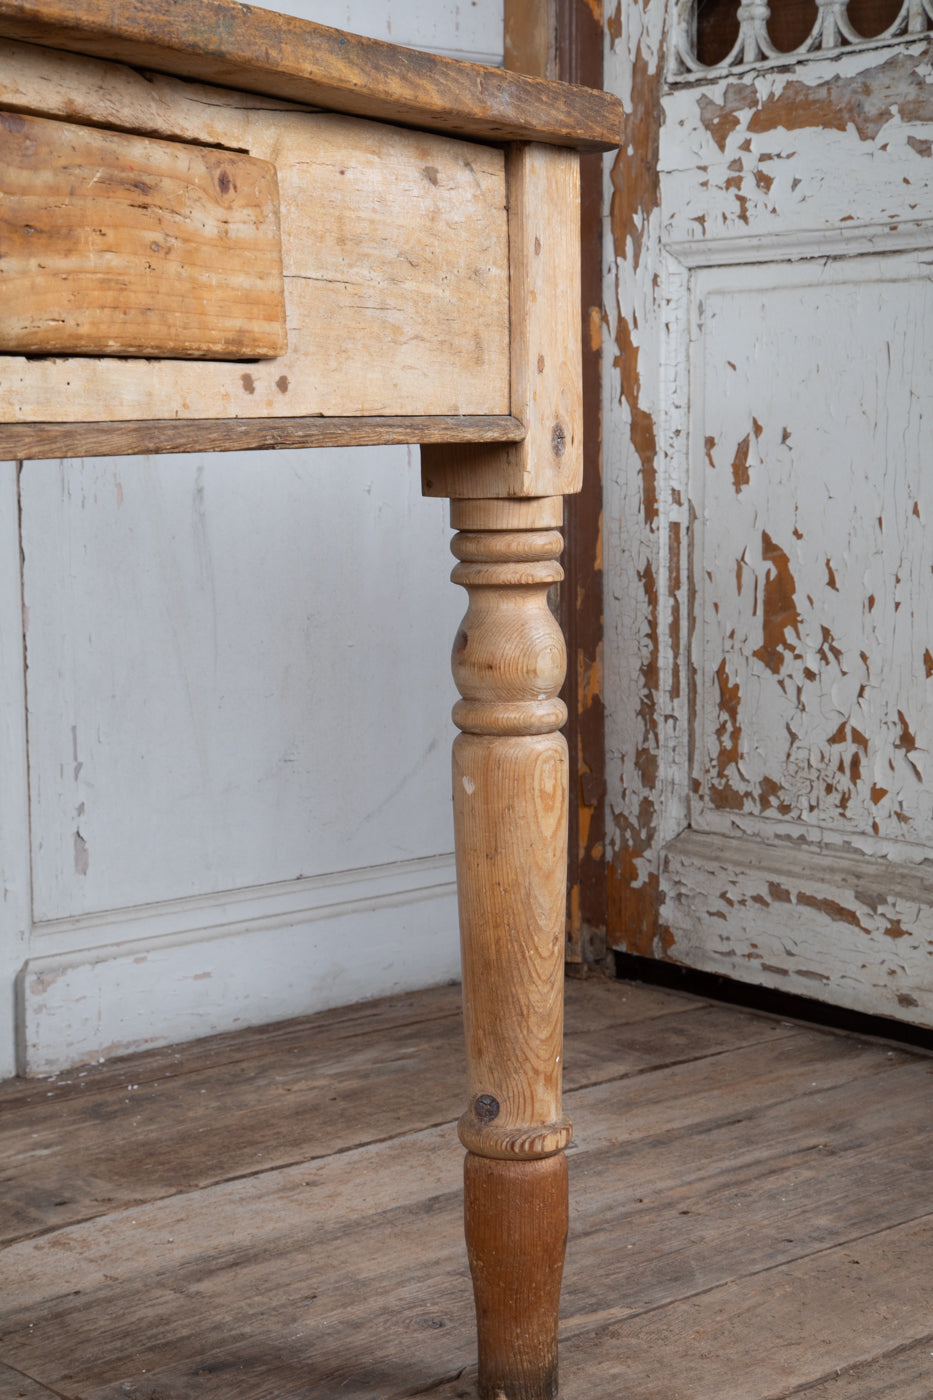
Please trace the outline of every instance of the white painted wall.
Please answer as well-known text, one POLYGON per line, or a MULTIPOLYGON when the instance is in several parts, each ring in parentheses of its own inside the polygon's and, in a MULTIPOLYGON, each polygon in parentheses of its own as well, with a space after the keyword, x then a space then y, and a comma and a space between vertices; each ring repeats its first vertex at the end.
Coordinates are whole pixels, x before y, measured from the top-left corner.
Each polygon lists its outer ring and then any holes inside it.
POLYGON ((398 44, 476 62, 501 65, 503 46, 503 0, 285 0, 261 0, 256 7, 277 11, 398 44))
MULTIPOLYGON (((465 604, 450 583, 446 503, 421 499, 416 448, 118 458, 0 464, 0 1074, 47 1072, 75 1062, 275 1019, 456 977, 458 964, 449 790, 449 646, 465 604)), ((398 42, 486 62, 501 62, 502 0, 452 3, 282 0, 267 7, 398 42)))

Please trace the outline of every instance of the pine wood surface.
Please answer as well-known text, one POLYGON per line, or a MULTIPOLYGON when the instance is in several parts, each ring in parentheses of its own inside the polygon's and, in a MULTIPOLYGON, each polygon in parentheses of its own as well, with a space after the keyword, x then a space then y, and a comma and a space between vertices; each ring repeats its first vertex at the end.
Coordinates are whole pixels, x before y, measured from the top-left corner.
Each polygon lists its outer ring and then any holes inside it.
MULTIPOLYGON (((557 561, 564 545, 559 531, 535 528, 460 531, 450 545, 458 562, 450 577, 466 590, 469 602, 452 651, 452 674, 460 695, 451 715, 460 732, 452 749, 452 781, 468 1097, 457 1131, 465 1148, 465 1232, 476 1306, 479 1394, 482 1400, 556 1400, 560 1288, 567 1236, 568 1180, 565 1150, 572 1136, 570 1119, 562 1113, 564 940, 569 785, 567 743, 559 732, 567 711, 558 695, 566 669, 566 645, 546 600, 551 586, 564 576, 557 561)), ((520 361, 527 352, 526 336, 516 334, 513 302, 513 393, 516 342, 520 361)), ((510 243, 513 281, 524 285, 523 261, 510 243)), ((510 160, 510 190, 515 190, 514 159, 510 160)))
POLYGON ((0 35, 109 58, 182 76, 377 119, 436 129, 487 140, 536 140, 588 150, 612 149, 621 140, 621 103, 609 93, 539 80, 398 47, 322 25, 222 0, 200 0, 196 9, 165 5, 163 0, 127 0, 117 8, 108 0, 0 0, 0 35))
MULTIPOLYGON (((405 1400, 419 1393, 444 1400, 475 1396, 472 1298, 462 1237, 461 1156, 453 1132, 463 1093, 457 989, 445 988, 69 1072, 51 1080, 6 1083, 0 1094, 3 1200, 29 1204, 0 1260, 0 1398, 39 1400, 47 1394, 91 1400, 335 1400, 405 1400)), ((571 1222, 560 1327, 563 1400, 776 1400, 925 1400, 933 1392, 928 1280, 933 1231, 933 1158, 929 1109, 933 1062, 923 1054, 819 1031, 654 989, 584 980, 567 984, 566 1099, 577 1136, 570 1151, 571 1222)))
POLYGON ((472 442, 521 440, 525 427, 509 415, 458 417, 448 416, 424 417, 310 418, 171 420, 125 422, 0 424, 0 456, 1 460, 148 453, 169 453, 399 444, 464 440, 472 442))
POLYGON ((568 1172, 565 1151, 540 1160, 506 1161, 481 1157, 469 1151, 464 1165, 464 1200, 465 1236, 473 1284, 477 1319, 478 1383, 480 1394, 497 1400, 503 1395, 520 1400, 550 1399, 557 1396, 559 1304, 568 1228, 568 1172))
POLYGON ((422 482, 424 494, 456 498, 543 497, 572 494, 582 486, 582 353, 579 310, 581 276, 579 162, 577 154, 532 143, 510 149, 506 167, 510 269, 511 411, 528 429, 522 443, 494 446, 427 446, 422 453, 422 482))
POLYGON ((0 232, 5 250, 0 265, 0 348, 4 353, 85 354, 242 359, 280 357, 287 347, 277 180, 273 164, 236 153, 94 129, 0 110, 0 232))
MULTIPOLYGON (((276 102, 135 71, 114 63, 11 42, 0 45, 0 105, 89 127, 105 126, 143 136, 239 151, 274 166, 278 188, 288 347, 282 355, 248 364, 209 360, 0 356, 0 422, 25 422, 249 419, 506 415, 510 413, 508 227, 505 199, 505 154, 497 148, 276 102), (451 325, 470 327, 468 333, 451 335, 451 325)), ((261 430, 243 446, 266 440, 261 430)))
POLYGON ((452 529, 460 531, 508 531, 520 529, 560 529, 563 519, 563 496, 525 498, 451 499, 450 504, 450 521, 452 529))

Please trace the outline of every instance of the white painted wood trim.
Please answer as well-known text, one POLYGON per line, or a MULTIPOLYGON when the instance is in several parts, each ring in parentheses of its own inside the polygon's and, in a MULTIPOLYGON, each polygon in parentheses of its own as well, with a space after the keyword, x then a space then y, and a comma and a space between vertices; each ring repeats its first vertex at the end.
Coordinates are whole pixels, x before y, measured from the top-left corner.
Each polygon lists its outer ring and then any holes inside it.
POLYGON ((892 51, 859 51, 783 71, 749 75, 741 85, 731 78, 666 93, 659 157, 662 191, 663 245, 691 267, 930 248, 929 225, 933 217, 933 183, 929 179, 931 122, 925 118, 933 85, 928 39, 892 51), (925 108, 908 108, 902 117, 895 102, 891 114, 859 133, 851 115, 844 129, 827 126, 787 130, 773 109, 789 93, 823 92, 850 81, 866 92, 902 81, 888 71, 893 62, 911 66, 917 90, 929 89, 925 108), (736 90, 745 94, 745 104, 733 110, 736 90))
POLYGON ((705 240, 675 239, 665 243, 665 249, 689 268, 697 268, 817 259, 840 258, 880 253, 929 252, 931 241, 930 223, 933 216, 933 211, 921 219, 905 222, 895 227, 875 221, 848 224, 842 229, 801 229, 783 234, 715 235, 705 240))
POLYGON ((663 315, 659 326, 660 358, 658 421, 658 560, 659 694, 666 698, 659 708, 658 798, 658 839, 663 845, 687 826, 689 816, 690 738, 690 689, 689 648, 691 617, 689 585, 690 499, 689 435, 685 432, 690 400, 691 270, 664 248, 661 252, 660 269, 663 315))
POLYGON ((19 1072, 37 1075, 138 1050, 314 1012, 366 998, 376 985, 383 995, 458 978, 455 872, 452 854, 262 887, 37 924, 31 956, 17 978, 16 1001, 21 1030, 19 1072))
POLYGON ((670 931, 669 957, 688 966, 877 1015, 885 1015, 933 1027, 933 884, 927 871, 843 853, 800 850, 800 843, 779 843, 689 831, 673 840, 661 854, 662 921, 670 931))
POLYGON ((0 464, 0 1078, 14 1074, 16 1061, 13 980, 28 953, 30 918, 30 893, 29 812, 21 561, 19 532, 18 463, 4 462, 0 464))

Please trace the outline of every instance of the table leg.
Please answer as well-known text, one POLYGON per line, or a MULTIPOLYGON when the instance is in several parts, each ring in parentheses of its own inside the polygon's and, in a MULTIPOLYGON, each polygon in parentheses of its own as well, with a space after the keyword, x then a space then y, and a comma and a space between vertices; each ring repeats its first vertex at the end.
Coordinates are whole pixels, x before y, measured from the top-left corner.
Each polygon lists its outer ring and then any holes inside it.
POLYGON ((558 730, 567 716, 558 695, 567 663, 563 637, 548 604, 548 589, 561 578, 560 497, 523 501, 454 501, 451 523, 464 527, 451 544, 458 561, 451 577, 468 591, 469 606, 453 647, 453 672, 461 696, 452 713, 461 732, 453 748, 453 785, 469 1102, 458 1129, 467 1153, 465 1168, 465 1225, 477 1312, 481 1400, 551 1400, 557 1393, 557 1315, 567 1229, 567 1172, 564 1151, 572 1131, 561 1111, 563 974, 567 838, 567 744, 558 730))

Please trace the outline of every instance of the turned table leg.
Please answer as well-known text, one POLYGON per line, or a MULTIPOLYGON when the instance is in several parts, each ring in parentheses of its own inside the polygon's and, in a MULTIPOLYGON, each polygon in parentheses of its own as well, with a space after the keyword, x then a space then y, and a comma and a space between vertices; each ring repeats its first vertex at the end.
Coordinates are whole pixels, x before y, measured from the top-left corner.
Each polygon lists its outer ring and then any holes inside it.
POLYGON ((450 546, 458 561, 451 578, 468 591, 469 607, 454 644, 452 666, 460 695, 452 715, 461 732, 453 747, 453 785, 469 1102, 458 1129, 465 1148, 465 1228, 476 1302, 481 1400, 551 1400, 557 1393, 557 1319, 567 1228, 567 1171, 564 1151, 572 1130, 561 1110, 563 983, 568 781, 567 745, 559 730, 567 715, 558 695, 567 663, 563 636, 548 604, 548 589, 561 578, 561 500, 553 497, 518 501, 453 501, 452 525, 462 527, 450 546))

